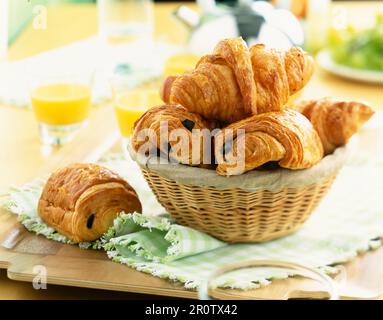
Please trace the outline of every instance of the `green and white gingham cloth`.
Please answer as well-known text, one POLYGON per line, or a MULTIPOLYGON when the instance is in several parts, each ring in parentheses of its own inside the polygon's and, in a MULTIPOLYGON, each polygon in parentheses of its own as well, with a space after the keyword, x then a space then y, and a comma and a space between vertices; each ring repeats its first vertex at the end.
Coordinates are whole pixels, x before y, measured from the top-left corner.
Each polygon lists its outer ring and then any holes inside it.
MULTIPOLYGON (((99 162, 125 177, 137 191, 143 204, 144 214, 122 214, 114 221, 114 225, 104 236, 101 241, 91 244, 82 244, 83 247, 104 248, 112 260, 158 277, 183 282, 186 288, 195 288, 215 269, 231 263, 253 259, 286 260, 321 269, 327 272, 336 272, 334 265, 352 259, 358 254, 382 245, 379 239, 383 237, 383 161, 370 164, 359 157, 358 161, 349 163, 341 172, 330 192, 313 215, 301 230, 289 236, 265 243, 257 244, 227 244, 195 230, 175 224, 168 216, 164 215, 165 211, 158 203, 143 178, 136 164, 119 156, 109 157, 99 162)), ((41 180, 12 191, 5 205, 10 210, 19 215, 20 220, 28 230, 38 233, 57 241, 68 242, 68 240, 43 223, 35 212, 43 181, 41 180)), ((217 284, 224 287, 251 289, 268 284, 272 279, 283 278, 292 275, 283 270, 247 269, 220 278, 217 284)))

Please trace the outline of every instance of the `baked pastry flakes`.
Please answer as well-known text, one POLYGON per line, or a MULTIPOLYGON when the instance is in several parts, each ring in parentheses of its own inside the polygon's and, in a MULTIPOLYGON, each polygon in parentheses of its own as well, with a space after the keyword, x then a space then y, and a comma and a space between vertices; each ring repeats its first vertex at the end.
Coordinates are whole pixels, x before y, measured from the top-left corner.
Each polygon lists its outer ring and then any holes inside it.
POLYGON ((38 213, 42 220, 57 231, 76 243, 81 242, 93 241, 101 237, 112 225, 115 218, 123 211, 126 213, 136 212, 140 213, 142 209, 140 201, 134 189, 123 179, 108 169, 96 164, 73 164, 66 167, 62 168, 51 174, 45 185, 38 204, 38 213))
POLYGON ((212 151, 211 130, 214 126, 214 123, 204 120, 200 115, 191 112, 181 105, 162 105, 150 109, 143 114, 135 123, 131 141, 132 148, 137 152, 147 153, 166 156, 175 161, 184 164, 200 166, 209 165, 215 161, 211 159, 212 151))
POLYGON ((285 110, 278 112, 272 112, 256 115, 232 124, 224 128, 215 138, 215 156, 218 162, 217 173, 221 175, 236 175, 254 169, 271 162, 277 162, 280 167, 296 170, 301 169, 310 168, 321 160, 323 156, 323 146, 317 133, 307 118, 298 112, 293 110, 285 110))
POLYGON ((309 119, 320 136, 324 148, 325 154, 330 154, 338 147, 346 144, 352 135, 359 131, 362 126, 371 118, 374 112, 369 106, 362 102, 352 101, 345 101, 327 98, 322 98, 322 99, 306 101, 296 105, 295 108, 309 119))
POLYGON ((261 44, 248 48, 242 38, 225 39, 217 44, 213 54, 202 57, 193 71, 177 76, 172 76, 166 79, 161 90, 162 99, 167 103, 176 103, 182 105, 192 112, 198 113, 207 119, 216 120, 227 123, 231 123, 259 113, 282 110, 291 95, 302 89, 313 73, 313 59, 299 48, 292 48, 285 52, 267 48, 261 44))

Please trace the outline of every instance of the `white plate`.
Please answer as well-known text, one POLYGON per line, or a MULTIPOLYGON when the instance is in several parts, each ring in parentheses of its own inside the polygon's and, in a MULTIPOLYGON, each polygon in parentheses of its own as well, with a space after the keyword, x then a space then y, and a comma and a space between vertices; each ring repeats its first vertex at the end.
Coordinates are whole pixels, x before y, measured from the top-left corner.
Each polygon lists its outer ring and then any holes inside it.
POLYGON ((383 84, 383 71, 378 71, 364 70, 353 68, 343 65, 336 63, 331 57, 330 50, 321 50, 317 56, 317 60, 320 66, 325 70, 336 75, 346 78, 358 81, 373 83, 383 84))

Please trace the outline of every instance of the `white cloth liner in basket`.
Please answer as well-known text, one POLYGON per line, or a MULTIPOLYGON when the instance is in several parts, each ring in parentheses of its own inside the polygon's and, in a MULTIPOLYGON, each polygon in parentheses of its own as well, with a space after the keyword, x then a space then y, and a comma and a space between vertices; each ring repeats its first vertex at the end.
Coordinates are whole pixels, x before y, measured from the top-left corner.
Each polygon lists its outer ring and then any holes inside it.
POLYGON ((136 153, 129 144, 128 150, 132 159, 138 163, 142 168, 146 168, 165 178, 176 181, 181 184, 211 187, 219 189, 232 189, 237 188, 251 192, 257 191, 261 189, 266 189, 270 191, 277 191, 287 187, 296 188, 312 185, 326 178, 336 174, 344 164, 347 158, 349 152, 348 147, 337 148, 334 153, 326 156, 317 164, 310 169, 298 170, 280 169, 260 171, 258 170, 249 171, 241 175, 226 177, 218 175, 215 170, 200 168, 174 163, 160 163, 157 157, 147 158, 136 153))

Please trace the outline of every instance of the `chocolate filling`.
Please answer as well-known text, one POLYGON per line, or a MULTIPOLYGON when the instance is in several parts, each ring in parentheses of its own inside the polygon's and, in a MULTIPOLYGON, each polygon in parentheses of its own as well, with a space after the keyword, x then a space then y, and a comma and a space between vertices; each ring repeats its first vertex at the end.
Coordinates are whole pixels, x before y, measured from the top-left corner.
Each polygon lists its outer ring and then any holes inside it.
POLYGON ((278 161, 271 161, 269 162, 268 162, 262 165, 259 169, 262 170, 274 170, 280 168, 279 163, 278 161))
POLYGON ((226 156, 231 152, 232 146, 232 142, 228 142, 224 144, 222 148, 222 153, 221 151, 223 158, 224 156, 224 160, 226 160, 226 156))
POLYGON ((186 119, 182 121, 183 126, 190 131, 192 131, 195 125, 196 124, 192 121, 188 119, 186 119))
POLYGON ((93 225, 95 217, 95 214, 92 214, 88 217, 86 225, 88 229, 91 229, 93 225))

